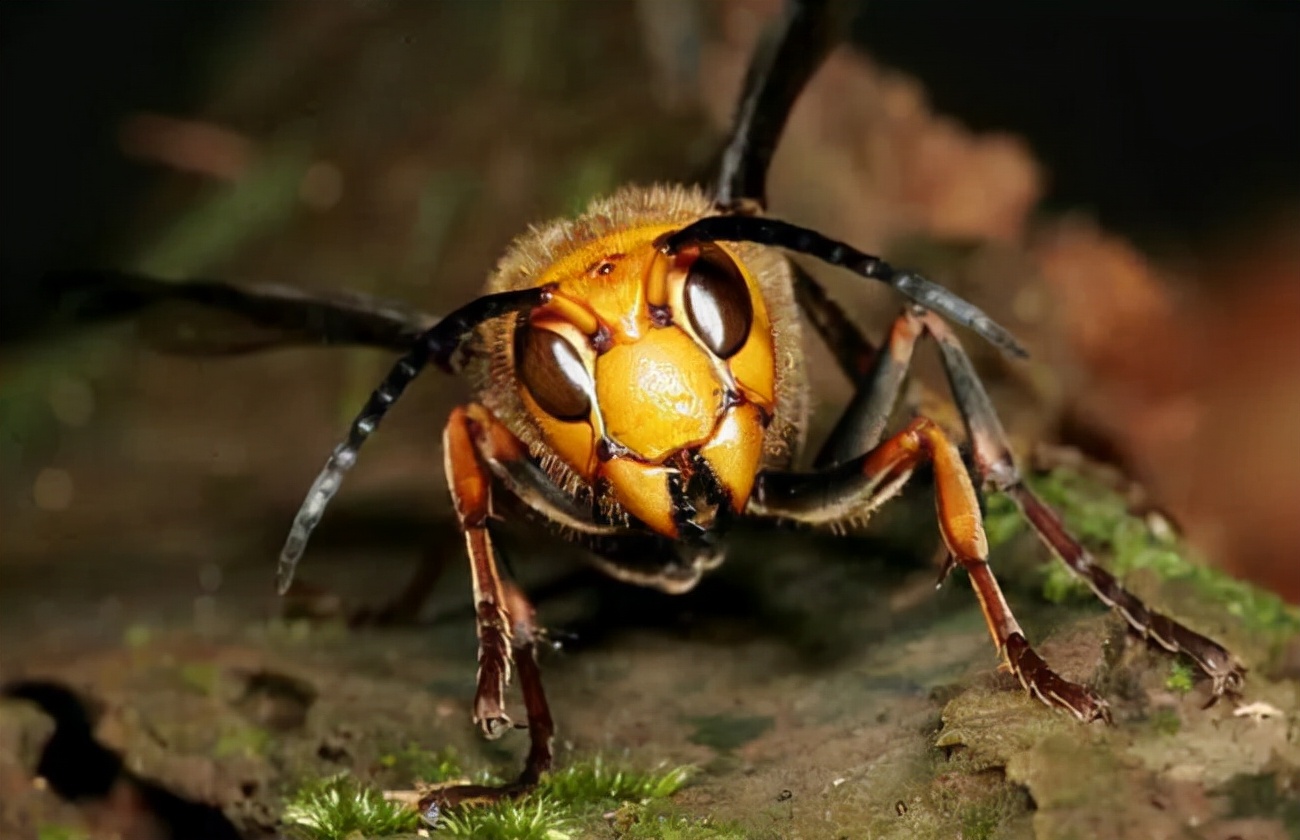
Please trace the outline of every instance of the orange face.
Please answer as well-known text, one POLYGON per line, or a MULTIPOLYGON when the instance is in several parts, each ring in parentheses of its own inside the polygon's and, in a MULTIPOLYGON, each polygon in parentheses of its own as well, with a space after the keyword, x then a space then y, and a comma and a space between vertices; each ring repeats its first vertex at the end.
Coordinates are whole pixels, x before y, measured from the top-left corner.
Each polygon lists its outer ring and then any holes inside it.
POLYGON ((593 486, 606 487, 626 510, 658 533, 676 537, 683 522, 708 516, 707 508, 727 505, 738 512, 746 505, 762 457, 765 429, 775 407, 774 341, 769 316, 755 280, 723 245, 706 245, 667 256, 655 243, 675 226, 651 226, 622 230, 592 242, 549 267, 538 283, 555 288, 548 304, 534 311, 516 330, 512 356, 523 401, 555 455, 593 486))

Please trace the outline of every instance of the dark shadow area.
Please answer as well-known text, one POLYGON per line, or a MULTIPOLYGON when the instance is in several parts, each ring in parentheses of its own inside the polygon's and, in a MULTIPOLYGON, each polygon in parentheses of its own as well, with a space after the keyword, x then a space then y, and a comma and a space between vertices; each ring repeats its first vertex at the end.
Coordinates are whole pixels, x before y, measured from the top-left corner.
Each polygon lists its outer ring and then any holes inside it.
POLYGON ((163 113, 190 113, 204 101, 209 47, 228 37, 232 29, 268 12, 269 5, 239 0, 228 2, 161 3, 150 0, 117 0, 110 5, 86 0, 55 0, 37 3, 0 4, 0 104, 4 127, 0 134, 0 288, 0 334, 22 325, 25 313, 38 304, 35 281, 46 270, 58 266, 97 264, 116 232, 113 223, 157 182, 157 172, 121 154, 116 136, 120 119, 133 110, 153 110, 163 113))
POLYGON ((1192 242, 1221 228, 1244 226, 1243 211, 1263 212, 1280 203, 1300 201, 1300 51, 1300 4, 1270 1, 1202 0, 1177 4, 1148 0, 1124 3, 1040 3, 1033 0, 996 0, 915 4, 902 0, 871 0, 856 22, 855 41, 877 60, 919 77, 938 111, 953 115, 978 131, 1004 131, 1023 135, 1050 172, 1049 209, 1092 208, 1104 225, 1149 245, 1192 242))
POLYGON ((156 782, 136 775, 125 766, 122 757, 99 742, 94 736, 92 715, 85 702, 69 688, 53 682, 23 681, 3 686, 2 696, 35 704, 55 721, 55 731, 44 747, 35 771, 59 797, 79 806, 97 836, 183 840, 240 840, 241 835, 219 808, 182 797, 156 782))

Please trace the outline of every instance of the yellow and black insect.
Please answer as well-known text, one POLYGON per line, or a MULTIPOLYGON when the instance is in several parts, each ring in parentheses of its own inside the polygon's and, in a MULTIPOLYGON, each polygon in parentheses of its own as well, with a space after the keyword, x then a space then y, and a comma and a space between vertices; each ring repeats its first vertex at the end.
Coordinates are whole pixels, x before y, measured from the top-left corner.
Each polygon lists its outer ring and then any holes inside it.
POLYGON ((684 186, 629 187, 591 204, 581 216, 540 226, 514 241, 489 277, 483 296, 438 320, 357 299, 329 299, 270 289, 243 289, 219 283, 168 284, 119 274, 112 278, 117 302, 107 308, 134 309, 163 297, 181 297, 241 313, 286 338, 395 348, 405 352, 364 406, 307 495, 279 560, 279 587, 286 591, 314 526, 386 411, 426 366, 468 375, 476 387, 475 401, 453 410, 444 430, 444 459, 452 497, 471 563, 480 656, 473 719, 491 737, 509 725, 503 693, 513 674, 521 684, 532 746, 519 779, 500 789, 468 785, 438 791, 427 805, 526 791, 551 764, 553 727, 535 655, 540 641, 528 598, 501 573, 490 527, 491 511, 510 498, 589 550, 599 568, 620 580, 682 593, 723 560, 727 527, 745 518, 832 526, 863 521, 926 463, 933 469, 940 530, 951 559, 969 574, 997 650, 1028 693, 1087 722, 1107 715, 1107 703, 1090 689, 1060 678, 1031 648, 991 573, 976 484, 1007 494, 1052 551, 1144 637, 1193 659, 1212 680, 1215 696, 1239 690, 1245 670, 1224 647, 1147 608, 1096 563, 1047 506, 1022 482, 991 402, 948 323, 966 327, 1012 356, 1024 354, 1012 336, 973 306, 925 278, 804 228, 764 216, 766 171, 791 106, 836 39, 833 18, 823 0, 796 0, 754 57, 713 189, 684 186), (801 313, 859 387, 809 469, 798 460, 807 407, 799 337, 801 313), (948 432, 922 415, 891 434, 885 431, 918 339, 936 341, 972 451, 973 477, 948 432), (879 347, 867 340, 791 254, 808 256, 895 288, 910 301, 879 347))

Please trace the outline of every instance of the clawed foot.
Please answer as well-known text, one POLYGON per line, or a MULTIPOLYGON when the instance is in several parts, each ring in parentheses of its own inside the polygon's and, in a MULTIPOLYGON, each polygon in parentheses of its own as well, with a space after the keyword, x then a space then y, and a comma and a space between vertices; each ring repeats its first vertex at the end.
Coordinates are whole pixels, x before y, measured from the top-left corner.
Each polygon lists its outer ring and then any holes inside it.
POLYGON ((536 783, 517 782, 496 786, 456 782, 433 787, 419 800, 417 807, 422 820, 431 828, 437 828, 440 819, 447 811, 463 807, 481 807, 525 795, 536 787, 536 783))
POLYGON ((1100 719, 1107 723, 1111 722, 1109 705, 1102 697, 1088 687, 1068 681, 1057 675, 1029 645, 1022 635, 1015 634, 1008 639, 1005 654, 1008 667, 1028 693, 1050 707, 1062 709, 1084 723, 1100 719))
MULTIPOLYGON (((1071 682, 1057 675, 1029 645, 1023 637, 1017 634, 1008 639, 1005 651, 1007 669, 1014 674, 1028 693, 1048 706, 1066 711, 1084 723, 1099 719, 1112 722, 1108 702, 1088 687, 1071 682)), ((1200 655, 1191 655, 1192 659, 1212 682, 1211 695, 1204 708, 1212 707, 1222 697, 1238 697, 1244 684, 1246 669, 1237 659, 1220 646, 1202 637, 1196 637, 1202 644, 1192 647, 1200 655)))
MULTIPOLYGON (((440 816, 451 808, 489 804, 526 794, 536 788, 543 775, 551 768, 553 759, 552 746, 554 727, 542 685, 536 658, 536 628, 531 623, 531 610, 521 611, 516 604, 515 615, 524 617, 521 622, 516 622, 514 661, 527 713, 530 748, 522 772, 515 781, 499 786, 462 783, 453 783, 431 789, 421 798, 418 807, 422 817, 430 826, 435 826, 440 816)), ((484 693, 485 684, 480 679, 479 692, 475 702, 476 719, 489 737, 498 736, 512 726, 502 707, 500 695, 492 690, 490 680, 484 693), (480 717, 484 709, 495 709, 489 717, 480 717)))
POLYGON ((1203 639, 1204 644, 1194 648, 1184 648, 1185 651, 1211 681, 1211 697, 1205 708, 1213 705, 1222 697, 1236 697, 1240 695, 1244 685, 1246 669, 1239 660, 1221 646, 1207 639, 1203 639))

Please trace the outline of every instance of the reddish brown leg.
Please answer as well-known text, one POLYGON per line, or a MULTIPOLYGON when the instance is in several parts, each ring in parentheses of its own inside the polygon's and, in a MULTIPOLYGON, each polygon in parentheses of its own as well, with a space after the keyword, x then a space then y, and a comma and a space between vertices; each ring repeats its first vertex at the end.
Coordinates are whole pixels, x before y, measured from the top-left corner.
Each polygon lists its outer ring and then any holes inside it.
POLYGON ((535 610, 520 589, 507 579, 502 583, 513 634, 513 657, 527 714, 530 746, 523 771, 516 780, 501 786, 470 784, 456 785, 435 789, 420 800, 419 809, 429 823, 436 824, 438 815, 442 810, 468 804, 485 803, 526 793, 536 786, 545 772, 552 767, 554 726, 536 658, 537 647, 542 643, 541 634, 535 622, 535 610))
POLYGON ((527 717, 530 740, 530 748, 523 771, 516 783, 529 789, 539 783, 541 774, 552 768, 554 725, 545 693, 536 656, 538 647, 544 640, 535 620, 535 610, 521 590, 511 582, 505 581, 509 613, 512 619, 514 634, 514 656, 527 717))
POLYGON ((553 727, 536 660, 538 638, 533 609, 520 590, 500 575, 492 539, 486 524, 491 513, 492 477, 480 456, 475 438, 482 438, 483 421, 495 425, 495 420, 479 405, 455 408, 444 431, 444 458, 454 507, 465 537, 470 560, 479 644, 478 675, 473 718, 488 738, 500 737, 511 725, 505 709, 504 694, 513 666, 518 668, 532 743, 525 768, 517 780, 504 786, 460 785, 435 791, 422 804, 426 812, 430 806, 446 807, 468 801, 491 799, 520 794, 535 786, 542 772, 550 767, 553 727))
POLYGON ((506 598, 487 524, 490 512, 491 478, 479 459, 474 443, 469 415, 465 407, 453 409, 444 433, 444 461, 455 512, 465 539, 470 562, 479 646, 478 684, 474 707, 474 720, 489 738, 499 737, 511 723, 504 710, 504 690, 510 678, 511 666, 510 647, 512 628, 506 609, 506 598))
POLYGON ((1189 656, 1212 680, 1214 697, 1238 692, 1244 683, 1245 667, 1223 646, 1146 607, 1141 600, 1120 585, 1069 532, 1057 514, 1023 483, 1005 434, 990 401, 963 349, 946 324, 933 314, 922 315, 927 329, 939 344, 951 386, 964 419, 973 450, 975 467, 982 481, 1010 496, 1039 536, 1076 576, 1085 581, 1099 599, 1117 610, 1139 634, 1169 651, 1189 656))
POLYGON ((769 473, 759 475, 751 513, 824 525, 860 519, 895 493, 920 463, 929 460, 933 467, 936 489, 936 506, 941 534, 951 556, 968 572, 992 638, 1007 666, 1029 693, 1049 705, 1065 709, 1084 722, 1107 717, 1107 703, 1087 687, 1069 682, 1055 674, 1029 645, 987 562, 988 549, 977 494, 955 445, 937 424, 925 418, 916 418, 898 433, 862 456, 824 473, 798 475, 769 473))

